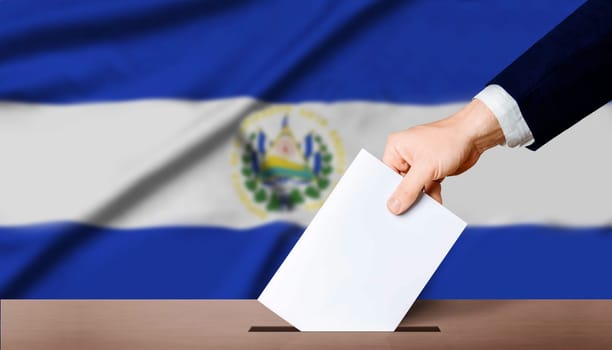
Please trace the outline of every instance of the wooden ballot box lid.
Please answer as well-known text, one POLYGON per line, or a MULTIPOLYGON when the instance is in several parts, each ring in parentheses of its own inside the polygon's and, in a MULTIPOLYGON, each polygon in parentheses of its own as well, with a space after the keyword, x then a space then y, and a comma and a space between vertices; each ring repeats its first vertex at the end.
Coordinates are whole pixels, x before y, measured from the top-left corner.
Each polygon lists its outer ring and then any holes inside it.
POLYGON ((74 349, 177 349, 366 349, 597 349, 612 348, 612 300, 439 300, 417 301, 396 332, 334 333, 298 332, 255 300, 1 300, 1 350, 74 349))

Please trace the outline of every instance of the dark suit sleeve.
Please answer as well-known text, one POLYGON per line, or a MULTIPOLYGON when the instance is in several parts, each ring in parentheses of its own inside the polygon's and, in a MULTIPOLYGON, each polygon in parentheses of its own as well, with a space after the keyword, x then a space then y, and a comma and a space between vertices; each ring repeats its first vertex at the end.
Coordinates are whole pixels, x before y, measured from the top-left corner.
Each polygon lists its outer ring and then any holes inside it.
POLYGON ((584 4, 530 48, 489 83, 501 85, 517 102, 522 114, 536 141, 527 148, 535 150, 612 99, 612 0, 591 0, 584 4))

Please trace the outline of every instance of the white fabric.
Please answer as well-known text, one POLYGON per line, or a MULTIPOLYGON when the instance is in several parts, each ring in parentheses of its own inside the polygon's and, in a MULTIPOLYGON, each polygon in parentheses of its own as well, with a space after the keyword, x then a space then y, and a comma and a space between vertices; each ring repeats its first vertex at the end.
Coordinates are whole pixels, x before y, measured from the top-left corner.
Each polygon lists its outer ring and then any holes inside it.
MULTIPOLYGON (((240 169, 232 165, 237 132, 243 119, 271 105, 251 98, 242 97, 206 101, 152 100, 66 105, 29 104, 6 102, 0 104, 0 225, 30 224, 39 222, 76 221, 114 227, 143 227, 170 225, 216 225, 236 227, 249 227, 273 220, 282 220, 308 224, 317 208, 301 208, 289 213, 270 213, 264 218, 255 215, 243 204, 231 176, 240 169)), ((603 179, 612 177, 612 164, 587 157, 574 157, 568 166, 568 154, 578 154, 612 149, 612 104, 595 111, 595 118, 586 118, 537 152, 499 147, 489 150, 470 171, 460 176, 447 178, 443 185, 444 205, 472 225, 532 223, 570 225, 609 225, 612 221, 609 200, 612 196, 612 186, 604 184, 596 192, 584 190, 583 184, 592 183, 594 174, 603 179), (512 178, 511 182, 499 187, 499 177, 512 178)), ((335 153, 333 161, 342 159, 349 162, 363 146, 380 158, 389 133, 443 118, 458 111, 465 103, 431 106, 366 102, 309 103, 293 104, 294 109, 312 111, 328 122, 322 131, 336 130, 345 154, 335 153)), ((280 125, 274 119, 269 128, 262 124, 269 119, 259 119, 252 128, 262 127, 271 139, 280 125)), ((301 141, 296 118, 289 121, 295 136, 301 141)))
POLYGON ((486 87, 474 97, 484 103, 495 115, 500 125, 505 137, 505 145, 512 147, 527 145, 533 142, 533 136, 527 124, 524 119, 517 103, 511 95, 506 92, 501 86, 493 84, 486 87))

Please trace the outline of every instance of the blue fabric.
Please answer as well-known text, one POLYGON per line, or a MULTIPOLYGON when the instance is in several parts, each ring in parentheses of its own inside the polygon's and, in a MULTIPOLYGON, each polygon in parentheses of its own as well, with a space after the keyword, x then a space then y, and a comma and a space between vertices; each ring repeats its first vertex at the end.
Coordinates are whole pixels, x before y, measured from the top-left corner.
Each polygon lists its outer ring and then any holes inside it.
MULTIPOLYGON (((469 99, 494 75, 581 4, 581 0, 493 1, 274 1, 98 0, 94 1, 58 0, 48 1, 0 0, 0 100, 63 104, 155 98, 198 99, 250 96, 276 102, 356 100, 428 104, 469 99)), ((246 230, 205 227, 154 227, 125 230, 62 222, 0 228, 0 298, 255 298, 302 232, 301 227, 280 222, 246 230)), ((468 228, 423 293, 423 298, 612 298, 612 282, 607 278, 612 261, 612 228, 569 229, 531 226, 468 228)))
MULTIPOLYGON (((206 227, 169 227, 134 229, 110 229, 70 223, 57 223, 42 225, 0 228, 0 298, 256 298, 302 232, 301 227, 285 223, 275 223, 252 229, 240 230, 206 227)), ((510 226, 506 227, 468 227, 459 239, 423 292, 421 298, 443 299, 448 298, 612 298, 612 279, 608 278, 612 264, 612 228, 569 229, 537 226, 510 226)))
POLYGON ((490 79, 581 4, 581 0, 463 1, 459 0, 419 1, 285 1, 98 0, 94 1, 60 0, 38 1, 0 1, 0 99, 52 103, 71 103, 152 98, 204 99, 247 95, 276 102, 354 100, 430 103, 446 102, 470 99, 490 79))

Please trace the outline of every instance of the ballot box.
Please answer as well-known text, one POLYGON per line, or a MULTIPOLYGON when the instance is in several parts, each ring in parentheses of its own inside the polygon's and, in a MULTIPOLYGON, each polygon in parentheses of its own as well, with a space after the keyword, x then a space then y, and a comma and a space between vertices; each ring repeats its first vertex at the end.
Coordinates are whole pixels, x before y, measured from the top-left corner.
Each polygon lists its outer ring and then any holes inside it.
POLYGON ((560 349, 612 349, 612 300, 418 300, 395 332, 299 332, 254 300, 4 300, 1 303, 1 350, 74 349, 176 349, 297 349, 560 349))

